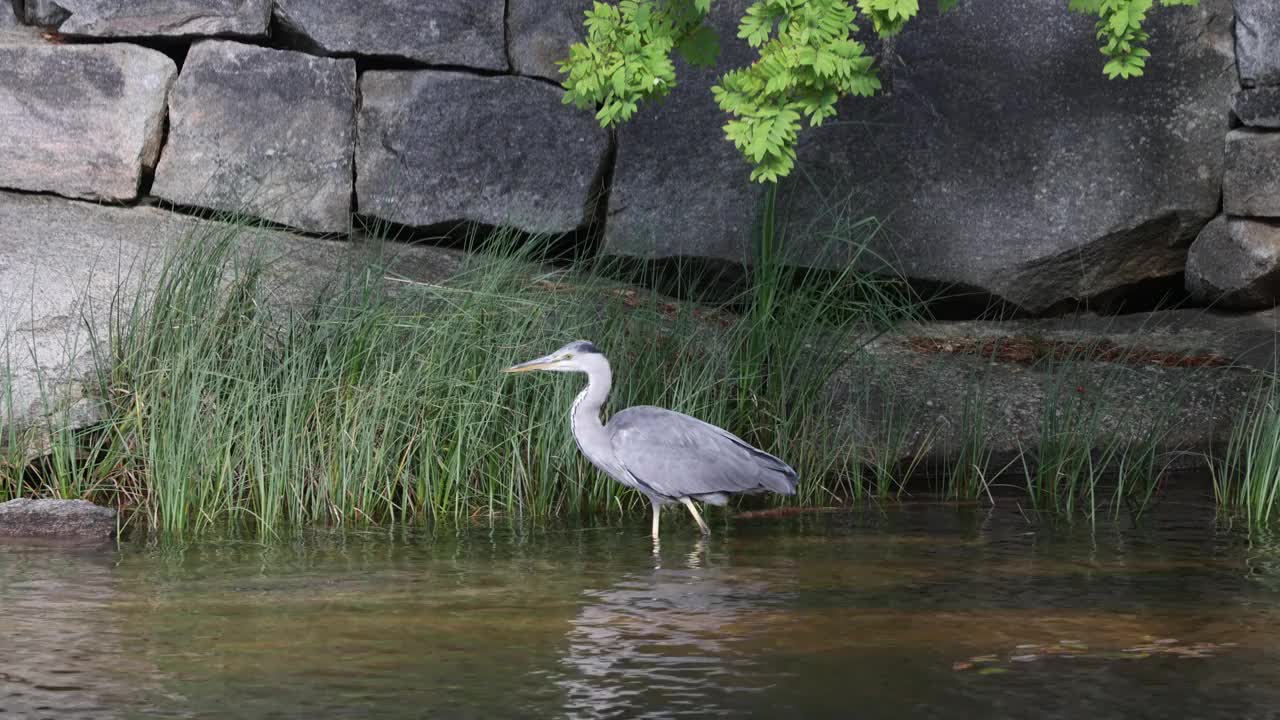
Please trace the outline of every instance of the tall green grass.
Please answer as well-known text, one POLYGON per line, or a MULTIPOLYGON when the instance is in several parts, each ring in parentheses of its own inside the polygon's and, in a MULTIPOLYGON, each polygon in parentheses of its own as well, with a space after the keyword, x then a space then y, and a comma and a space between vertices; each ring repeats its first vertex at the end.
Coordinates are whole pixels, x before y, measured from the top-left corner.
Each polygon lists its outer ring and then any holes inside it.
POLYGON ((1217 502, 1225 512, 1242 517, 1251 526, 1269 525, 1280 517, 1280 376, 1269 372, 1258 383, 1246 404, 1230 436, 1225 453, 1214 465, 1214 486, 1217 502))
MULTIPOLYGON (((1172 386, 1161 404, 1154 406, 1124 402, 1125 377, 1140 374, 1142 370, 1126 366, 1125 360, 1102 363, 1089 363, 1071 359, 1058 363, 1045 374, 1043 403, 1037 443, 1023 458, 1024 482, 1034 508, 1062 515, 1084 514, 1092 523, 1104 512, 1114 519, 1127 510, 1136 516, 1148 509, 1154 491, 1165 470, 1162 453, 1166 451, 1185 387, 1172 386)), ((1093 354, 1088 344, 1081 344, 1077 351, 1082 358, 1093 354)))
POLYGON ((989 389, 987 377, 981 372, 970 375, 963 398, 959 417, 960 438, 944 478, 943 491, 947 497, 967 500, 992 499, 990 485, 999 472, 993 468, 993 451, 987 436, 988 431, 987 402, 989 389))
MULTIPOLYGON (((1187 370, 1168 371, 1160 382, 1152 384, 1150 372, 1164 372, 1146 367, 1135 348, 1117 349, 1105 340, 1103 333, 1055 343, 1039 338, 1020 338, 1018 345, 1042 345, 1044 355, 1029 365, 1030 376, 1038 378, 1038 415, 1030 444, 1018 443, 1013 459, 996 468, 990 437, 991 380, 985 371, 973 372, 959 404, 960 428, 940 489, 948 498, 993 501, 992 488, 1006 488, 1011 478, 1033 510, 1066 517, 1082 515, 1092 522, 1103 512, 1115 518, 1123 511, 1138 516, 1150 506, 1155 490, 1176 450, 1173 430, 1197 375, 1187 370), (1129 394, 1142 387, 1159 388, 1155 395, 1139 400, 1129 394)), ((994 343, 985 359, 994 367, 996 356, 994 343)))
MULTIPOLYGON (((135 523, 174 533, 246 525, 268 532, 285 526, 462 523, 478 517, 599 517, 647 510, 643 499, 600 474, 579 454, 568 428, 567 412, 583 381, 572 375, 505 377, 499 370, 575 339, 590 339, 608 353, 616 374, 609 412, 639 403, 671 407, 722 426, 791 462, 802 476, 797 498, 748 498, 747 503, 827 504, 899 497, 934 445, 932 434, 921 436, 920 407, 894 393, 895 373, 858 349, 872 337, 921 311, 899 283, 854 272, 807 270, 782 262, 785 227, 767 233, 741 293, 713 305, 676 299, 615 279, 644 273, 616 259, 556 268, 547 262, 551 242, 503 233, 473 241, 459 271, 444 282, 426 283, 393 275, 404 246, 373 240, 339 273, 281 280, 281 259, 249 223, 209 223, 147 268, 141 290, 116 296, 106 337, 94 338, 102 373, 96 392, 107 408, 103 422, 78 431, 52 421, 46 429, 48 455, 31 467, 9 449, 0 459, 0 498, 29 494, 88 498, 125 507, 135 523), (849 362, 860 398, 836 398, 829 380, 849 362)), ((1157 409, 1106 402, 1133 370, 1123 362, 1089 363, 1094 350, 1083 340, 1071 357, 1053 359, 1035 370, 1043 380, 1043 410, 1035 443, 1010 465, 994 469, 988 440, 988 379, 976 372, 960 413, 961 433, 940 491, 953 499, 991 499, 996 478, 1020 463, 1022 487, 1033 509, 1066 515, 1146 508, 1163 469, 1163 451, 1180 402, 1176 388, 1157 409)), ((1234 464, 1220 472, 1219 499, 1263 520, 1272 517, 1280 451, 1275 385, 1231 444, 1234 464)), ((862 220, 845 225, 846 259, 864 251, 875 223, 862 220)))
POLYGON ((598 473, 576 450, 566 415, 582 380, 561 375, 511 378, 499 370, 578 338, 592 340, 608 354, 616 373, 610 410, 645 403, 670 407, 719 424, 789 460, 803 477, 798 503, 857 496, 860 479, 857 451, 840 443, 823 389, 827 378, 861 336, 892 324, 913 310, 877 281, 850 271, 814 276, 778 268, 754 278, 742 295, 716 309, 677 301, 609 280, 621 271, 606 264, 553 270, 544 262, 548 243, 499 233, 467 255, 461 271, 445 283, 432 284, 387 278, 397 246, 373 241, 362 261, 316 285, 311 296, 282 303, 271 253, 254 246, 252 227, 232 225, 184 241, 146 274, 145 291, 117 297, 112 313, 99 392, 109 408, 105 422, 58 442, 58 451, 38 475, 0 471, 0 484, 9 495, 41 491, 34 484, 57 483, 56 495, 85 497, 126 507, 134 522, 172 533, 243 524, 265 531, 305 524, 349 525, 465 521, 478 516, 596 516, 646 508, 641 498, 598 473))

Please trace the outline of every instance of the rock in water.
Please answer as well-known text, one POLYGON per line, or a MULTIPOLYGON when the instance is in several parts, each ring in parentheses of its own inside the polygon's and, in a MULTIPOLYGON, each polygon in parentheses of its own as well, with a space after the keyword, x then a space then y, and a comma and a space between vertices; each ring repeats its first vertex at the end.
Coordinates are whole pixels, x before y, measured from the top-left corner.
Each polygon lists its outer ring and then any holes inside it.
POLYGON ((177 71, 173 61, 159 52, 128 44, 94 45, 51 45, 19 40, 9 42, 0 34, 0 159, 0 187, 98 200, 127 201, 137 197, 143 172, 153 167, 161 146, 166 97, 177 71))
POLYGON ((1263 309, 1275 305, 1280 299, 1280 224, 1240 218, 1228 218, 1220 216, 1206 226, 1191 247, 1188 258, 1186 273, 1187 290, 1199 301, 1230 309, 1263 309))
POLYGON ((183 37, 210 36, 267 37, 271 12, 271 0, 150 0, 146 2, 123 2, 119 0, 27 0, 28 23, 56 28, 60 34, 76 37, 183 37))
POLYGON ((170 99, 170 137, 156 172, 153 194, 174 203, 248 214, 315 233, 344 232, 349 228, 355 131, 356 69, 354 60, 313 57, 302 53, 256 47, 229 41, 204 41, 192 46, 170 99))
POLYGON ((0 504, 0 537, 17 538, 98 539, 109 539, 117 531, 117 511, 84 500, 26 499, 15 499, 0 504))
POLYGON ((1235 29, 1237 60, 1241 85, 1247 88, 1270 85, 1280 85, 1280 3, 1275 0, 1234 0, 1236 17, 1235 29))
POLYGON ((440 71, 369 71, 361 79, 362 96, 357 157, 357 194, 361 214, 413 227, 470 221, 494 225, 508 224, 533 233, 564 233, 579 227, 587 217, 607 148, 607 137, 590 114, 562 105, 560 91, 542 82, 516 77, 485 77, 440 71))
POLYGON ((282 28, 319 52, 337 55, 355 55, 396 58, 437 65, 454 65, 493 70, 508 69, 504 44, 504 0, 277 0, 275 12, 282 28))

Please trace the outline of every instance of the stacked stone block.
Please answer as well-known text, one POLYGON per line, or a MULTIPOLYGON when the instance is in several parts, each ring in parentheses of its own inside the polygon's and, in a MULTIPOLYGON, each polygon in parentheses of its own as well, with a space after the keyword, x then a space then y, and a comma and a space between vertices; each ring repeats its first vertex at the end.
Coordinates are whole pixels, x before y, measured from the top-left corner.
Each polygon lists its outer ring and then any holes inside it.
MULTIPOLYGON (((529 233, 566 234, 603 219, 601 253, 650 258, 688 257, 749 263, 763 186, 748 181, 749 166, 723 137, 724 116, 709 93, 722 71, 679 66, 679 84, 665 101, 649 105, 611 139, 588 113, 560 103, 558 62, 580 35, 589 0, 83 0, 8 0, 0 17, 0 188, 111 203, 161 202, 175 209, 239 213, 304 233, 347 235, 355 215, 397 226, 442 230, 462 223, 509 224, 529 233)), ((1064 0, 1008 0, 1004 14, 972 2, 941 18, 926 11, 884 56, 882 74, 890 95, 844 102, 838 120, 803 134, 796 174, 783 186, 789 262, 836 267, 852 260, 932 285, 960 286, 1038 313, 1186 272, 1188 291, 1207 304, 1247 308, 1276 302, 1276 238, 1280 224, 1280 1, 1202 0, 1198 8, 1167 8, 1151 20, 1153 58, 1142 78, 1121 82, 1102 78, 1089 20, 1067 12, 1064 0), (867 217, 885 221, 885 232, 868 233, 867 217), (1007 38, 994 53, 989 37, 1007 38)), ((738 20, 752 0, 716 2, 711 22, 721 33, 724 66, 749 64, 756 53, 736 38, 738 20)))
POLYGON ((1232 112, 1236 125, 1227 135, 1224 159, 1223 214, 1203 229, 1188 253, 1186 277, 1188 289, 1197 300, 1227 309, 1252 309, 1270 307, 1280 302, 1280 3, 1275 0, 1235 0, 1235 37, 1239 86, 1232 96, 1232 112))

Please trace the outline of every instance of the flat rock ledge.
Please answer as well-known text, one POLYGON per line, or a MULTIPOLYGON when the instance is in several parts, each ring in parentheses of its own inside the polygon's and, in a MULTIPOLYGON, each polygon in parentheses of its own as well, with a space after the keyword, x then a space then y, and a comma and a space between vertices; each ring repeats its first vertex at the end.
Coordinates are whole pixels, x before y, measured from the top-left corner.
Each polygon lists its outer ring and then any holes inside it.
POLYGON ((31 499, 23 498, 0 503, 0 538, 74 539, 79 540, 104 540, 110 538, 117 530, 117 511, 83 500, 31 499))

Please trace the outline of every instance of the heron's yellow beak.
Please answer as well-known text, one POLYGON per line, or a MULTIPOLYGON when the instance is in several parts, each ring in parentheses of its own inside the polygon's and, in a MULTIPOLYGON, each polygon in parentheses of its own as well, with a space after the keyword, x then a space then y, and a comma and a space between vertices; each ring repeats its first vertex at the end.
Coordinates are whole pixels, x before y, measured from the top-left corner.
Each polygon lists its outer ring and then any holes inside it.
POLYGON ((519 373, 547 369, 556 363, 553 359, 546 357, 542 357, 509 367, 503 370, 504 373, 519 373))

